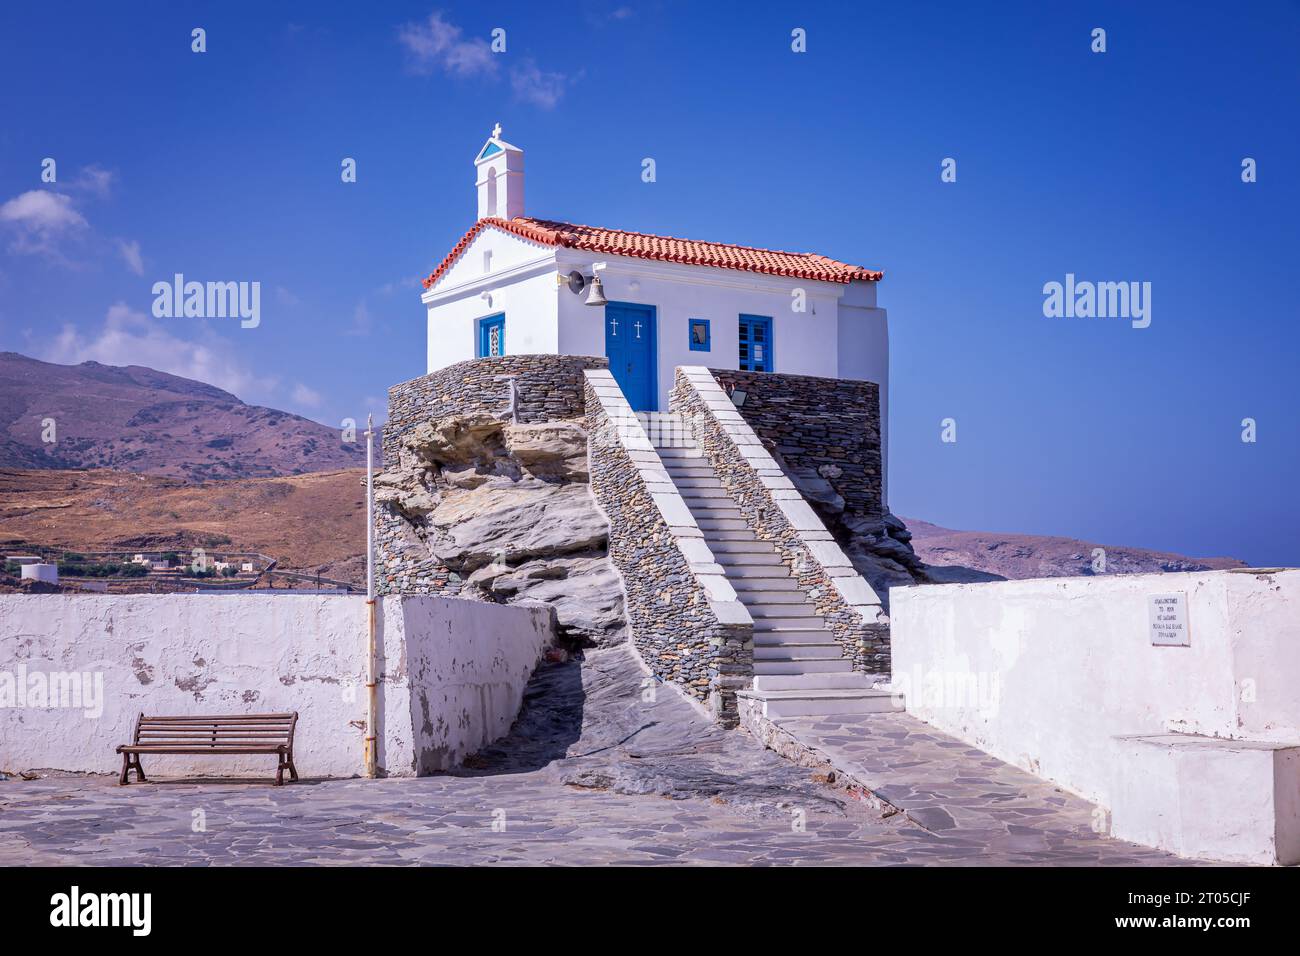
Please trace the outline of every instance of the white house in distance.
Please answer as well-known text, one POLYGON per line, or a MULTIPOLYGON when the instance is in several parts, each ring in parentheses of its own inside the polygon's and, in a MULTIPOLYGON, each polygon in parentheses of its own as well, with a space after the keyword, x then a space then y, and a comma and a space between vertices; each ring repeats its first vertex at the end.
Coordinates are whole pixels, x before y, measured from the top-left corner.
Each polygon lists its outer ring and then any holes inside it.
POLYGON ((422 301, 428 309, 428 372, 471 358, 510 354, 604 355, 634 410, 665 409, 677 365, 789 373, 871 381, 880 386, 883 459, 887 433, 888 339, 886 311, 877 307, 877 285, 883 273, 811 253, 794 253, 676 238, 527 217, 524 213, 524 151, 502 140, 499 124, 475 158, 478 220, 424 282, 422 301))

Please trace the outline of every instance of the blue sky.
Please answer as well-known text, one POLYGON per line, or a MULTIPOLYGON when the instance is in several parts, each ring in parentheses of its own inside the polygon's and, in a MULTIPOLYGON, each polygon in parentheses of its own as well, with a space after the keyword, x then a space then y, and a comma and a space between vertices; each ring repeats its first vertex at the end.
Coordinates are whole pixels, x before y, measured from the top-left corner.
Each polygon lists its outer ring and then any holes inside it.
POLYGON ((891 494, 893 510, 953 527, 1072 535, 1108 543, 1242 557, 1256 564, 1300 564, 1297 254, 1300 70, 1300 8, 1294 3, 735 4, 127 3, 5 4, 0 24, 0 347, 57 361, 137 362, 209 380, 251 401, 289 409, 331 424, 381 408, 386 386, 424 373, 425 331, 417 284, 474 220, 473 157, 494 122, 528 154, 528 212, 578 222, 828 254, 885 270, 879 302, 890 311, 893 379, 891 494), (151 285, 178 272, 199 280, 259 280, 263 291, 261 326, 243 330, 235 320, 153 319, 151 285), (1152 283, 1152 323, 1043 317, 1043 285, 1069 273, 1082 279, 1152 283), (506 29, 505 54, 484 51, 495 27, 506 29), (358 182, 340 182, 342 157, 357 159, 358 182), (957 183, 939 181, 943 158, 957 159, 957 183), (807 30, 807 54, 790 51, 792 28, 807 30), (207 30, 207 53, 191 53, 192 28, 207 30), (656 158, 657 183, 641 182, 641 159, 656 158), (957 442, 940 442, 941 420, 957 419, 957 442), (1241 182, 1242 158, 1257 160, 1258 182, 1241 182), (57 183, 40 182, 43 158, 57 160, 57 183), (1106 29, 1107 52, 1090 52, 1092 28, 1106 29), (1257 420, 1258 442, 1240 441, 1244 417, 1257 420))

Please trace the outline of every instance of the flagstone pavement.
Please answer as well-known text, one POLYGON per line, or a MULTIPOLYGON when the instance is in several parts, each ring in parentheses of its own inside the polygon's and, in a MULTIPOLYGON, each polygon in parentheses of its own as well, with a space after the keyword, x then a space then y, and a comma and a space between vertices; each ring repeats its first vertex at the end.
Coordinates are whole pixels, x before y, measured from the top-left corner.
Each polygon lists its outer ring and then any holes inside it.
POLYGON ((653 700, 645 700, 644 673, 626 646, 588 652, 585 660, 541 667, 529 688, 523 711, 511 734, 452 774, 415 778, 312 780, 273 789, 263 780, 169 780, 118 788, 112 776, 51 774, 35 780, 0 780, 0 865, 543 864, 712 865, 1162 865, 1186 862, 1094 833, 1092 806, 901 715, 800 720, 798 730, 835 749, 903 812, 884 812, 766 749, 743 731, 719 731, 671 689, 659 686, 653 700))

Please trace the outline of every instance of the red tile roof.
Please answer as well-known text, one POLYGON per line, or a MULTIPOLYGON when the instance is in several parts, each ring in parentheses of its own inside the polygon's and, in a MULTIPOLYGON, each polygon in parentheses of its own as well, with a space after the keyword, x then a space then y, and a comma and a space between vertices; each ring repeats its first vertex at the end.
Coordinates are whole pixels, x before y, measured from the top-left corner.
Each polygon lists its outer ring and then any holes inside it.
POLYGON ((817 254, 778 251, 720 243, 691 240, 524 217, 509 220, 489 217, 481 219, 472 227, 438 266, 422 283, 426 289, 435 284, 483 229, 492 226, 538 243, 599 253, 739 270, 806 279, 845 283, 855 280, 879 281, 884 273, 845 263, 817 254))

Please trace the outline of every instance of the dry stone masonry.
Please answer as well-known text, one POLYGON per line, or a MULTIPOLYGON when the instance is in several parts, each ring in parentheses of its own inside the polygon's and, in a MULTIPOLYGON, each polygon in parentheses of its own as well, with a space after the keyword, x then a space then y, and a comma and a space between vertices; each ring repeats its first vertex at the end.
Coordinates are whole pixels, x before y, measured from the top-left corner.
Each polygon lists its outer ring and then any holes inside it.
POLYGON ((814 511, 744 419, 711 370, 700 367, 678 367, 670 407, 681 416, 748 525, 760 539, 771 541, 789 564, 801 588, 807 594, 857 670, 878 674, 888 670, 888 624, 875 591, 859 574, 814 511))
POLYGON ((736 692, 750 686, 753 673, 753 622, 705 543, 704 536, 668 476, 653 447, 608 370, 585 372, 593 493, 610 522, 609 554, 624 580, 627 613, 633 644, 657 678, 674 683, 708 706, 721 725, 734 727, 738 721, 736 692))
POLYGON ((925 567, 910 545, 911 535, 901 520, 887 511, 883 503, 879 385, 870 382, 799 375, 711 369, 712 374, 723 390, 737 399, 736 410, 842 546, 858 572, 869 581, 887 611, 889 587, 929 582, 925 567))

